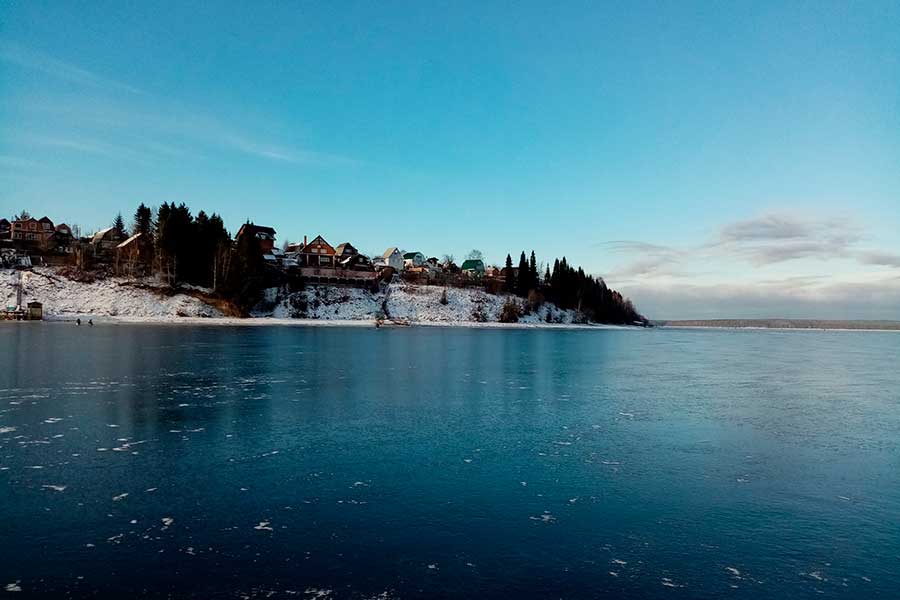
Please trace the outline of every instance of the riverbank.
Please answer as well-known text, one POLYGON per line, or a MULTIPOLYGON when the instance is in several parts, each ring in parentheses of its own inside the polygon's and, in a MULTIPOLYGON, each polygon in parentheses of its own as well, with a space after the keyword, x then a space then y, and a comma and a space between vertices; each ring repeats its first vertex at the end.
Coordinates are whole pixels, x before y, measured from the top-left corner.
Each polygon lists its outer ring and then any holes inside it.
POLYGON ((21 282, 22 302, 42 302, 45 321, 92 321, 96 323, 134 323, 257 326, 264 325, 336 327, 376 327, 432 326, 476 328, 555 329, 633 329, 636 327, 580 323, 576 311, 560 309, 549 302, 531 309, 523 299, 508 295, 489 294, 481 290, 397 283, 377 292, 334 285, 317 285, 295 292, 274 288, 266 290, 264 300, 245 318, 230 316, 217 306, 206 289, 192 288, 172 290, 151 279, 135 280, 112 277, 90 281, 76 281, 51 268, 37 268, 32 271, 0 271, 0 292, 8 303, 15 303, 16 286, 21 282), (519 312, 518 322, 500 323, 507 302, 514 302, 519 312))

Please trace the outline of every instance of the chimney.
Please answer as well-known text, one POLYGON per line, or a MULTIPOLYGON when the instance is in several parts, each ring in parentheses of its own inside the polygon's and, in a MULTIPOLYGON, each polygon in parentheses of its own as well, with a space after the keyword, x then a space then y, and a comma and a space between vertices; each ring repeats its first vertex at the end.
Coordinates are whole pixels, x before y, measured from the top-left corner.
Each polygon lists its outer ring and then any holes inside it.
POLYGON ((307 237, 308 236, 304 235, 303 242, 304 246, 308 245, 307 244, 307 237))

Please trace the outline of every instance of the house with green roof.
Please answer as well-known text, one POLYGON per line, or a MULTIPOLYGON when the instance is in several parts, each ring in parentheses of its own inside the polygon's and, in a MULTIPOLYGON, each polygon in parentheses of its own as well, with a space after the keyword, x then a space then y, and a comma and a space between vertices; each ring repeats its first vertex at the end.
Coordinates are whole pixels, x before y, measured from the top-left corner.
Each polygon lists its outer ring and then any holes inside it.
POLYGON ((461 271, 466 274, 473 277, 482 277, 485 273, 485 266, 483 260, 479 259, 466 259, 461 266, 461 271))

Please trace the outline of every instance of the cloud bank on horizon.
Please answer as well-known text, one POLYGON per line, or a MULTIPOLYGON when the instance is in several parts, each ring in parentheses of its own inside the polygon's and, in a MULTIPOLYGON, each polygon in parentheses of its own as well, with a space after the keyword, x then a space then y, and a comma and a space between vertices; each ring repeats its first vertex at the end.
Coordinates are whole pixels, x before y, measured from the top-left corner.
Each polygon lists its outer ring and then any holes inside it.
POLYGON ((768 214, 724 224, 710 238, 695 245, 673 246, 630 240, 609 241, 601 244, 621 259, 619 265, 607 277, 633 297, 641 299, 641 309, 655 318, 837 318, 900 319, 900 253, 875 248, 866 229, 852 219, 800 216, 782 212, 768 214))

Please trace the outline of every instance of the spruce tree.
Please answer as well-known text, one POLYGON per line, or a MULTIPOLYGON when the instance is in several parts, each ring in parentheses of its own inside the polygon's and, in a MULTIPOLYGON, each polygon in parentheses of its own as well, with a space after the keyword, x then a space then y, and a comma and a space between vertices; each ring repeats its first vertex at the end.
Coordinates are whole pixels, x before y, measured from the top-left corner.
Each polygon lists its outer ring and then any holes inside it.
POLYGON ((504 284, 504 290, 509 293, 516 293, 516 279, 512 261, 510 254, 507 254, 504 270, 504 275, 505 279, 504 284))
POLYGON ((120 236, 125 237, 125 222, 120 211, 115 218, 112 227, 118 232, 120 236))
POLYGON ((522 297, 527 297, 529 289, 529 267, 525 252, 523 250, 520 256, 516 285, 516 294, 522 297))

